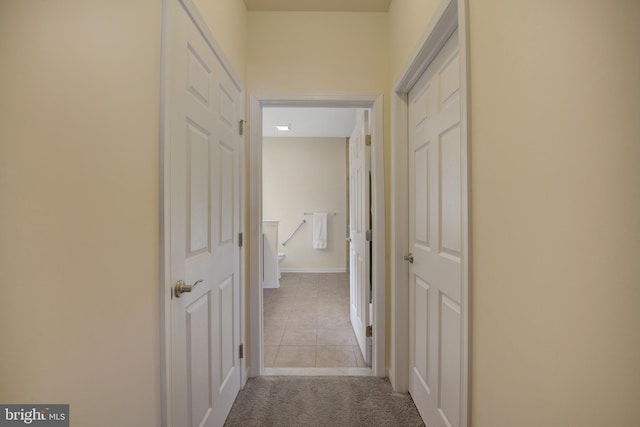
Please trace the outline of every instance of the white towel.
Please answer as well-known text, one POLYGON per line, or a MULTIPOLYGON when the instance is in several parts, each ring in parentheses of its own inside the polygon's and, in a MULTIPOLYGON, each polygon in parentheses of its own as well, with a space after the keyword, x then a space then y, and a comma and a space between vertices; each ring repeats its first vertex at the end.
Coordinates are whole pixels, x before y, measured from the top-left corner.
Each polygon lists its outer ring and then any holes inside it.
POLYGON ((315 212, 313 215, 313 249, 327 249, 327 212, 315 212))

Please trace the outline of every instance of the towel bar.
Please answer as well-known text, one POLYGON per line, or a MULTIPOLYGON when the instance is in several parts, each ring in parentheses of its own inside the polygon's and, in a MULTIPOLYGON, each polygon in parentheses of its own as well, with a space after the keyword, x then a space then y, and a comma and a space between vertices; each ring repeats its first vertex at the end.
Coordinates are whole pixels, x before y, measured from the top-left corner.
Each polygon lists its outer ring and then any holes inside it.
MULTIPOLYGON (((338 214, 335 212, 327 212, 328 215, 336 216, 338 214)), ((304 214, 305 216, 309 215, 313 215, 313 213, 311 213, 305 212, 304 214)))

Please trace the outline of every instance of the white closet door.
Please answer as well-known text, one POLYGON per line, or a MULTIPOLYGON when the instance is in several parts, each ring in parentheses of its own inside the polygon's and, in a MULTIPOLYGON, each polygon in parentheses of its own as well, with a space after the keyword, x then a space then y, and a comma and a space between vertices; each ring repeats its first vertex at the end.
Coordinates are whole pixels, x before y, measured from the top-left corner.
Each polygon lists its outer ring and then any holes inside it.
POLYGON ((171 124, 170 158, 171 190, 171 236, 170 241, 172 282, 183 280, 187 286, 198 285, 171 301, 172 347, 172 408, 173 426, 222 426, 240 388, 239 331, 240 296, 239 281, 239 248, 236 240, 239 228, 239 157, 240 139, 238 130, 240 94, 213 51, 181 4, 177 7, 175 62, 170 78, 171 96, 170 120, 171 124))
POLYGON ((461 272, 462 240, 461 193, 460 69, 457 31, 409 93, 409 156, 410 248, 413 258, 410 271, 410 392, 426 424, 431 427, 456 427, 460 425, 461 403, 461 272))

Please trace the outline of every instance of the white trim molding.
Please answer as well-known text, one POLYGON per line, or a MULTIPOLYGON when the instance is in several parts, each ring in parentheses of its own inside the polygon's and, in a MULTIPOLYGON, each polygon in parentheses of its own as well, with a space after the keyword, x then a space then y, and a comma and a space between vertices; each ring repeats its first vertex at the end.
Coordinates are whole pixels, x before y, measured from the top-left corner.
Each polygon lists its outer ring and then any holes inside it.
POLYGON ((262 268, 261 264, 262 254, 261 239, 256 237, 262 235, 262 109, 267 106, 288 107, 332 107, 371 108, 374 125, 372 129, 372 205, 374 210, 372 227, 373 239, 372 263, 373 267, 373 294, 374 298, 373 327, 374 351, 372 369, 374 375, 383 377, 387 376, 385 354, 386 325, 385 246, 385 206, 384 183, 383 118, 383 98, 381 94, 250 94, 249 105, 250 112, 249 173, 249 282, 250 376, 256 376, 264 374, 264 366, 262 350, 262 268))
POLYGON ((281 273, 343 273, 347 272, 347 268, 280 268, 281 273))
POLYGON ((409 268, 403 257, 408 251, 409 245, 408 219, 409 215, 408 190, 408 93, 433 60, 452 34, 458 29, 461 57, 460 84, 462 149, 461 154, 463 177, 461 190, 463 195, 462 206, 462 290, 461 299, 462 321, 461 346, 462 350, 461 371, 461 426, 469 426, 470 394, 471 309, 470 304, 471 285, 470 246, 470 137, 469 126, 470 122, 469 57, 468 26, 468 0, 443 0, 436 11, 414 53, 393 86, 391 102, 391 198, 391 236, 392 242, 391 267, 391 358, 389 377, 395 390, 401 392, 408 391, 410 370, 409 355, 409 268))

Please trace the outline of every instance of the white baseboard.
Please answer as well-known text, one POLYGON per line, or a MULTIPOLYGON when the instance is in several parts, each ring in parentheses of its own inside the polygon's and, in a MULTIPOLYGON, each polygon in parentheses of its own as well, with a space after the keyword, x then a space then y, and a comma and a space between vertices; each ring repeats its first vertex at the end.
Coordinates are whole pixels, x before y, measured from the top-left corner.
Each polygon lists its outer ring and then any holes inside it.
POLYGON ((348 271, 346 268, 282 268, 279 270, 283 273, 344 273, 348 271))
POLYGON ((264 282, 263 280, 263 288, 273 289, 278 288, 280 287, 279 282, 264 282))

